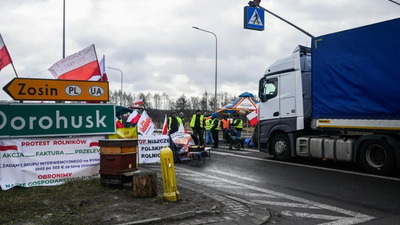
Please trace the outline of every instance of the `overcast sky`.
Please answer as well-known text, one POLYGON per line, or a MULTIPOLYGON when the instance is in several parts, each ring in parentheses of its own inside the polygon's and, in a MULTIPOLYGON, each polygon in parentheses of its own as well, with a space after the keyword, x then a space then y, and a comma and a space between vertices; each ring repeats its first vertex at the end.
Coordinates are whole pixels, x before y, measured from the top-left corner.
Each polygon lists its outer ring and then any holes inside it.
MULTIPOLYGON (((135 94, 140 92, 156 94, 164 92, 175 99, 182 95, 188 96, 201 96, 204 90, 214 94, 215 64, 215 38, 210 34, 191 28, 194 26, 214 32, 218 38, 218 90, 236 95, 246 91, 257 95, 258 82, 266 68, 277 59, 289 55, 298 44, 310 46, 311 38, 269 14, 265 13, 265 31, 243 30, 243 8, 249 0, 77 0, 66 0, 66 56, 72 54, 94 43, 99 60, 105 54, 107 66, 123 70, 123 90, 135 94)), ((19 77, 55 79, 47 69, 62 57, 62 20, 63 0, 0 0, 0 32, 12 58, 19 77)), ((262 6, 297 25, 313 35, 317 36, 400 17, 400 6, 385 0, 262 0, 262 6)), ((107 69, 111 91, 119 90, 121 83, 119 71, 107 69)), ((4 86, 16 76, 10 64, 0 72, 0 87, 4 86)), ((2 89, 0 99, 11 99, 2 89)))

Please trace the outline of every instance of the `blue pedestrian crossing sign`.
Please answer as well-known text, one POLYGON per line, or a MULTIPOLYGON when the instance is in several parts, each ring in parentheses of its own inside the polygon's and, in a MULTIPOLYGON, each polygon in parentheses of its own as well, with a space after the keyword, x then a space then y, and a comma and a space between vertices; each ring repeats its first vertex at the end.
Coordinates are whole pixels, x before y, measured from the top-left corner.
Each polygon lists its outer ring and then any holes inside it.
POLYGON ((246 6, 245 8, 244 6, 244 28, 247 29, 257 30, 261 31, 264 30, 264 23, 265 25, 264 16, 264 10, 259 8, 246 6))

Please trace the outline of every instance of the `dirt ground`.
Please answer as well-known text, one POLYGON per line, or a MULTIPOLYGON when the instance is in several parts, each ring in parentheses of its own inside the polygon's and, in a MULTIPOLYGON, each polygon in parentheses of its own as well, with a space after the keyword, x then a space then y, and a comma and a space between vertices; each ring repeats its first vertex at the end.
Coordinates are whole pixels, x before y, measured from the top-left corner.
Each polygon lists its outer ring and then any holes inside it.
MULTIPOLYGON (((118 186, 109 185, 104 187, 101 183, 99 179, 85 180, 70 182, 61 186, 45 187, 36 187, 28 188, 16 187, 6 191, 0 191, 0 224, 16 224, 20 225, 49 224, 118 224, 147 219, 164 217, 190 211, 210 211, 217 212, 221 206, 217 201, 195 191, 181 187, 178 183, 178 190, 182 199, 176 202, 164 202, 162 198, 163 190, 162 180, 158 176, 158 196, 151 198, 133 198, 132 183, 125 183, 121 190, 118 186)), ((172 221, 163 221, 162 223, 167 224, 172 221)))

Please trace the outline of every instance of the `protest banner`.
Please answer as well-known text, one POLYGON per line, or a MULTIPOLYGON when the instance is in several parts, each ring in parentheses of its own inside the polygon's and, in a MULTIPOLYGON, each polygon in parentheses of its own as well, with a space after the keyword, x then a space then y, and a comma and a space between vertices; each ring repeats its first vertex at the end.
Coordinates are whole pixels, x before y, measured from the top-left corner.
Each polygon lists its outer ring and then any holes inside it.
POLYGON ((189 145, 194 145, 194 141, 191 139, 191 135, 184 132, 176 132, 172 134, 171 133, 171 137, 173 141, 176 145, 186 145, 191 144, 189 145))
POLYGON ((139 164, 154 163, 160 163, 160 150, 165 146, 169 146, 169 136, 167 135, 156 135, 154 136, 139 136, 138 141, 139 145, 139 149, 138 153, 139 157, 139 164))
POLYGON ((137 139, 138 137, 137 131, 137 127, 128 127, 126 128, 117 128, 116 134, 109 135, 109 139, 137 139))
POLYGON ((16 186, 26 187, 41 186, 50 186, 59 185, 71 180, 82 179, 89 179, 98 175, 100 166, 100 149, 97 141, 104 139, 104 136, 93 136, 89 137, 53 138, 36 138, 14 139, 0 139, 0 185, 2 190, 7 190, 16 186))

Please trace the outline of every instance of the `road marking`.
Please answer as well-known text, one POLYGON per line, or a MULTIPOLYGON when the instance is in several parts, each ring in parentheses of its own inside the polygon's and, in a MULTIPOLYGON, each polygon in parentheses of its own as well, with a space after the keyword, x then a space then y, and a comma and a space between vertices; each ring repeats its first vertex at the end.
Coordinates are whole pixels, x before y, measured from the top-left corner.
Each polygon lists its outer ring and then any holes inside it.
POLYGON ((210 187, 218 188, 231 189, 242 189, 242 187, 238 186, 234 185, 236 186, 229 186, 222 184, 213 184, 209 185, 206 186, 210 187))
POLYGON ((374 217, 359 213, 344 209, 333 206, 328 205, 297 197, 270 190, 261 188, 251 185, 240 183, 223 178, 203 173, 204 172, 198 172, 187 169, 181 167, 178 169, 184 171, 187 173, 191 173, 211 179, 248 189, 252 190, 266 194, 273 195, 278 197, 296 202, 298 202, 318 208, 346 215, 351 217, 343 217, 336 221, 324 224, 325 225, 342 225, 355 224, 365 222, 374 219, 374 217))
POLYGON ((285 202, 268 201, 262 200, 253 200, 251 201, 258 204, 269 205, 282 206, 286 207, 303 208, 314 209, 318 209, 317 207, 306 204, 293 203, 285 202))
POLYGON ((255 197, 270 198, 279 198, 276 196, 268 194, 256 193, 247 193, 244 195, 251 197, 255 197))
POLYGON ((282 211, 281 214, 283 215, 295 217, 310 218, 316 219, 331 220, 337 220, 348 219, 348 217, 333 216, 329 215, 315 214, 306 213, 296 212, 286 211, 282 211))
POLYGON ((207 169, 205 170, 206 172, 217 173, 222 175, 229 176, 235 178, 249 181, 257 183, 260 183, 260 181, 255 179, 244 177, 238 176, 231 173, 228 173, 224 172, 211 169, 207 169))
POLYGON ((297 217, 306 218, 316 219, 329 220, 333 221, 334 222, 323 223, 318 225, 341 225, 354 224, 361 223, 365 222, 365 221, 361 219, 358 221, 353 218, 327 215, 318 214, 314 214, 297 212, 286 211, 282 211, 281 214, 287 216, 297 217))
POLYGON ((206 183, 210 183, 211 182, 210 179, 204 178, 200 178, 197 176, 198 177, 193 177, 192 180, 198 181, 206 183))
POLYGON ((313 166, 308 165, 296 164, 288 162, 278 161, 267 159, 258 158, 250 156, 238 155, 237 155, 230 153, 222 152, 218 152, 214 151, 213 154, 237 157, 242 158, 255 160, 268 162, 280 164, 295 166, 300 167, 316 169, 328 171, 337 172, 348 174, 358 175, 360 176, 377 178, 386 180, 399 181, 400 183, 400 178, 388 177, 378 176, 380 175, 367 174, 356 172, 340 170, 328 168, 313 166))
MULTIPOLYGON (((185 176, 190 176, 195 177, 198 175, 186 173, 181 173, 178 175, 185 176)), ((176 168, 177 171, 179 171, 179 168, 176 168)))
POLYGON ((228 151, 233 151, 239 153, 239 152, 242 153, 257 152, 261 152, 258 150, 249 149, 235 150, 237 149, 229 150, 228 148, 222 147, 220 149, 228 151))

